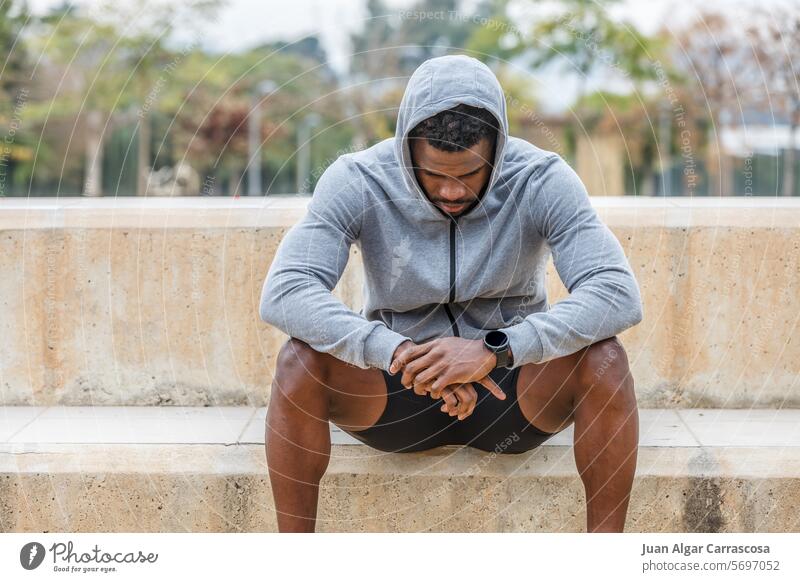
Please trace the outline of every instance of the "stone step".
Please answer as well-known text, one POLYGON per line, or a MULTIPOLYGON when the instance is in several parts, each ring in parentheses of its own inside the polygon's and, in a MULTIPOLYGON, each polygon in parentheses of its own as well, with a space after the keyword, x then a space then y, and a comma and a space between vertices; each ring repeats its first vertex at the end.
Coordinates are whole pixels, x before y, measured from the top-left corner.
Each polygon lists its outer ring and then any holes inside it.
MULTIPOLYGON (((74 532, 277 531, 263 445, 265 408, 239 407, 1 407, 0 412, 0 532, 70 531, 74 532)), ((317 531, 450 531, 579 532, 585 529, 585 498, 572 453, 573 426, 533 451, 519 455, 501 455, 453 445, 419 453, 389 454, 362 445, 332 425, 332 450, 329 468, 322 482, 317 531)), ((628 515, 627 532, 779 532, 800 531, 800 410, 641 409, 637 474, 628 515)))

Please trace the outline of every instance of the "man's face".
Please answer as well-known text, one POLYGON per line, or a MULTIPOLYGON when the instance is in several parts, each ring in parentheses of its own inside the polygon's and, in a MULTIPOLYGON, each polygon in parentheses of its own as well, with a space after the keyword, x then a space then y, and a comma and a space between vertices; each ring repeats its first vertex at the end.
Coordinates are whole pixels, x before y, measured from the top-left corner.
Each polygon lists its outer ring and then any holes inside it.
POLYGON ((451 152, 439 150, 429 144, 427 139, 411 139, 410 148, 415 175, 420 186, 430 201, 444 212, 452 216, 457 216, 468 210, 479 200, 491 176, 494 144, 491 139, 485 138, 467 150, 451 152))

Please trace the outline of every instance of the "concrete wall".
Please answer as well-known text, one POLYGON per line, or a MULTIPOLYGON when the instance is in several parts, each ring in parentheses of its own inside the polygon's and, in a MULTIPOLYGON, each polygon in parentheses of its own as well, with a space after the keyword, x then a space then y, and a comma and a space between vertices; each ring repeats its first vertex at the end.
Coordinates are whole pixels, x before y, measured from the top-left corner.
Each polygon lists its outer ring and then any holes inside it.
MULTIPOLYGON (((266 404, 276 355, 286 336, 258 320, 258 300, 263 280, 283 233, 304 214, 306 199, 291 197, 249 199, 0 199, 0 404, 182 404, 266 404)), ((646 310, 643 323, 621 335, 633 367, 641 407, 800 407, 800 342, 796 337, 800 288, 800 200, 772 200, 747 198, 667 199, 604 197, 592 201, 622 244, 641 285, 646 310)), ((354 309, 360 308, 360 258, 354 248, 351 262, 335 293, 354 309)), ((566 294, 551 266, 549 276, 552 303, 566 294)))

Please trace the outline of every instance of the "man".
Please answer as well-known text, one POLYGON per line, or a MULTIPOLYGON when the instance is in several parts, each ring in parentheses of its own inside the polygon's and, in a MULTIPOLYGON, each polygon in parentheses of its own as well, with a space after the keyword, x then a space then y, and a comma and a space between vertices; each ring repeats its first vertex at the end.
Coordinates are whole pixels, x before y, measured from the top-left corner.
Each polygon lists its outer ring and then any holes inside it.
POLYGON ((395 136, 362 151, 341 156, 321 176, 304 218, 285 234, 264 282, 259 316, 290 336, 278 355, 267 418, 266 453, 280 531, 314 531, 319 483, 327 468, 330 451, 329 421, 368 445, 382 451, 411 452, 454 443, 510 455, 530 450, 575 422, 574 457, 586 490, 588 531, 623 531, 636 464, 639 416, 626 354, 616 335, 642 320, 640 291, 619 242, 598 217, 579 178, 560 156, 509 135, 504 93, 492 71, 474 58, 450 55, 425 61, 410 78, 400 105, 395 136), (345 268, 353 242, 361 252, 364 267, 363 310, 356 315, 331 293, 345 268), (550 252, 570 296, 550 307, 546 296, 545 269, 550 252))

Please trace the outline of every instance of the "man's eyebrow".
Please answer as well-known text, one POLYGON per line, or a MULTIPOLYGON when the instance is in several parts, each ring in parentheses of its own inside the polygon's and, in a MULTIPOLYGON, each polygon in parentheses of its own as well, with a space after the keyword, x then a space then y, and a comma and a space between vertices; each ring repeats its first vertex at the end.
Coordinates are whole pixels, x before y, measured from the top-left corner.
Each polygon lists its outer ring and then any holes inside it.
MULTIPOLYGON (((487 163, 484 163, 476 168, 457 177, 462 177, 470 175, 476 173, 485 167, 487 163)), ((420 169, 425 172, 437 175, 444 175, 424 167, 425 166, 420 166, 420 169)))

